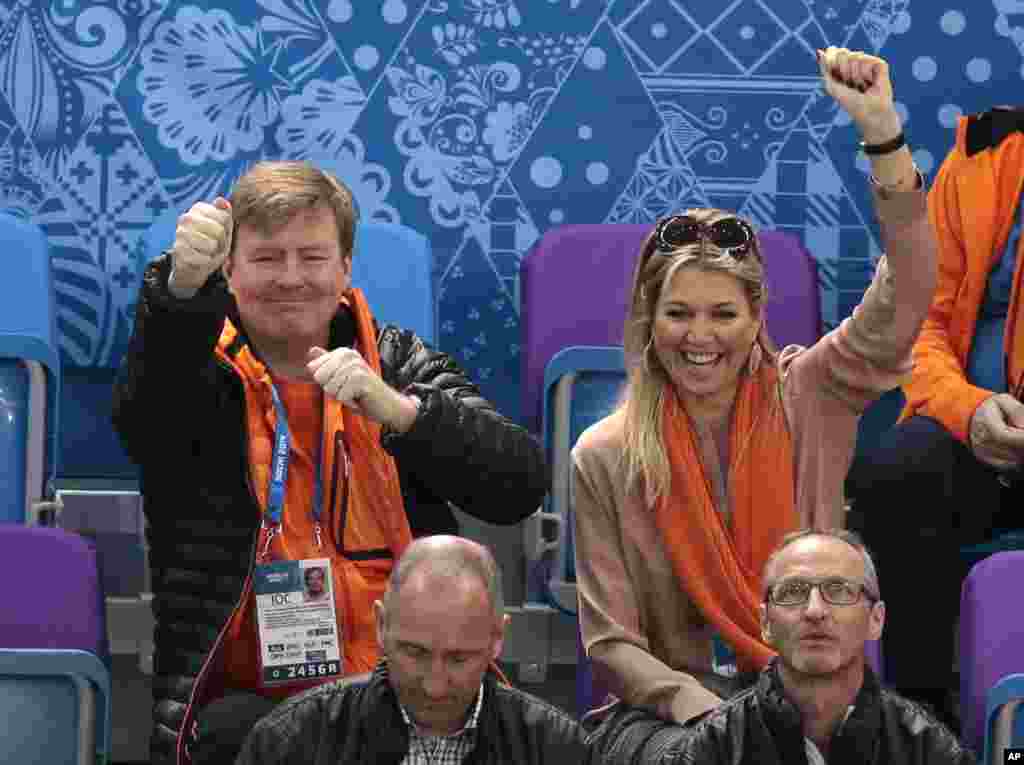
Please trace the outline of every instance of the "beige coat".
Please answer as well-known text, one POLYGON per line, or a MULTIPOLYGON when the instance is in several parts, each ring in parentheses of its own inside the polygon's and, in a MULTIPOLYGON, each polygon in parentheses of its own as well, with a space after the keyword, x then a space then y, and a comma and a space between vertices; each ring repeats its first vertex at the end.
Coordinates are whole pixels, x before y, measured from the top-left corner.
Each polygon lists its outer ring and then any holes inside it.
MULTIPOLYGON (((579 612, 583 641, 597 673, 617 697, 680 723, 715 706, 720 701, 691 674, 711 671, 712 630, 677 580, 657 529, 653 513, 638 490, 627 494, 621 458, 623 447, 623 417, 619 411, 590 427, 580 438, 573 452, 573 492, 579 612)), ((810 348, 786 347, 780 357, 783 404, 792 433, 795 456, 796 501, 801 524, 823 528, 844 526, 843 483, 854 452, 859 414, 878 396, 901 383, 910 369, 910 351, 930 304, 935 283, 936 245, 925 212, 924 190, 874 197, 887 255, 881 259, 869 289, 852 315, 810 348)), ((728 455, 719 455, 719 445, 729 440, 708 425, 696 423, 703 463, 721 512, 729 518, 731 498, 721 464, 728 464, 728 455)))

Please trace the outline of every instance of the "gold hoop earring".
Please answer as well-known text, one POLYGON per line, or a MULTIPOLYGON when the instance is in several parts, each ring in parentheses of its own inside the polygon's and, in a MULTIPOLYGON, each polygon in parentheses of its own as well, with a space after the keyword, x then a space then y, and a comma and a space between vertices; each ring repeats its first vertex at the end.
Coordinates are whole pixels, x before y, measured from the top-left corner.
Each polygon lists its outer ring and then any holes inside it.
POLYGON ((653 349, 653 332, 644 348, 642 362, 645 370, 649 376, 653 374, 652 366, 650 360, 650 356, 653 349))
POLYGON ((760 341, 755 338, 748 360, 747 368, 750 375, 756 374, 760 368, 763 358, 763 350, 760 341))

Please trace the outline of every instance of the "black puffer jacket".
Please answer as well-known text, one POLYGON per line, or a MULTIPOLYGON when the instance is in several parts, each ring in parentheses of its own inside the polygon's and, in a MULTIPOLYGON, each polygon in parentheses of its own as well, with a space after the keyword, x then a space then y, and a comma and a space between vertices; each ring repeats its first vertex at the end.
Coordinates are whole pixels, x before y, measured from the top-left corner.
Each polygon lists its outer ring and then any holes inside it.
MULTIPOLYGON (((113 422, 128 453, 140 467, 150 553, 155 630, 153 763, 173 762, 176 737, 196 675, 241 594, 261 514, 249 480, 244 392, 235 372, 213 355, 226 316, 244 333, 223 277, 216 275, 191 300, 178 300, 167 291, 168 259, 164 256, 148 266, 136 311, 134 332, 115 387, 113 422)), ((414 536, 458 531, 449 503, 489 523, 516 524, 538 507, 550 481, 541 446, 527 431, 498 414, 448 355, 430 349, 412 333, 388 326, 378 332, 383 378, 393 388, 417 394, 422 403, 416 422, 406 434, 385 434, 382 445, 396 460, 408 519, 414 536)), ((355 324, 347 310, 341 309, 332 323, 330 348, 352 344, 355 324)))
MULTIPOLYGON (((616 765, 719 765, 808 765, 800 713, 784 694, 775 661, 763 671, 755 686, 684 726, 666 722, 638 709, 624 707, 609 715, 589 737, 595 761, 616 765)), ((829 765, 971 765, 976 759, 950 731, 919 705, 880 687, 870 668, 866 668, 864 682, 848 718, 832 738, 825 759, 829 765)))
MULTIPOLYGON (((350 678, 316 688, 285 701, 255 725, 236 761, 236 765, 400 765, 409 749, 409 730, 402 718, 395 693, 387 679, 387 663, 381 662, 372 674, 350 678)), ((522 691, 498 683, 490 671, 484 677, 484 695, 478 726, 476 746, 464 761, 464 765, 585 765, 589 760, 584 735, 578 723, 562 711, 522 691)))

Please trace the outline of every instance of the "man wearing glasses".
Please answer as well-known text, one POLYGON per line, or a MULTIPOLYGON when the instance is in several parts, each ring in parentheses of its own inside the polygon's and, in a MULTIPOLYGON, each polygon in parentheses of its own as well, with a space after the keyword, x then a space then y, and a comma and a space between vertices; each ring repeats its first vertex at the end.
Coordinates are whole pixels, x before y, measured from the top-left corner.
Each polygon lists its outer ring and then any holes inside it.
POLYGON ((882 687, 865 660, 865 641, 880 638, 886 617, 873 561, 858 537, 851 532, 803 530, 787 535, 767 562, 763 573, 764 597, 760 610, 763 639, 778 652, 752 687, 685 726, 658 724, 634 711, 606 721, 594 734, 595 756, 607 754, 606 762, 679 763, 807 763, 811 765, 852 762, 897 765, 904 763, 974 763, 974 757, 929 710, 882 687))

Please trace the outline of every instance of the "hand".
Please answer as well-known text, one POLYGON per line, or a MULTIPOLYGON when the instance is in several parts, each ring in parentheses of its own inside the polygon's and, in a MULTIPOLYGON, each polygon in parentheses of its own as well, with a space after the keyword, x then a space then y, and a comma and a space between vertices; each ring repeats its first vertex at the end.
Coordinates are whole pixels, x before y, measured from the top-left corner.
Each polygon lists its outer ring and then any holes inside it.
POLYGON ((858 128, 864 142, 870 144, 883 143, 897 137, 902 130, 901 120, 895 107, 888 65, 883 59, 861 52, 853 51, 843 48, 830 47, 824 51, 817 51, 817 59, 825 90, 849 115, 858 128))
POLYGON ((990 397, 979 406, 970 420, 969 431, 969 445, 976 458, 997 470, 1004 472, 1013 470, 1021 466, 1021 458, 1024 454, 1024 405, 1009 394, 998 394, 990 397))
POLYGON ((318 347, 312 347, 308 353, 307 368, 314 379, 326 393, 370 419, 400 433, 407 432, 416 418, 419 406, 418 400, 395 391, 369 367, 361 355, 351 348, 338 348, 330 352, 318 347))
POLYGON ((197 202, 186 213, 179 217, 174 244, 171 251, 172 267, 168 282, 169 290, 178 298, 189 298, 199 291, 213 272, 221 266, 230 251, 233 229, 231 205, 224 197, 217 197, 213 203, 197 202))

